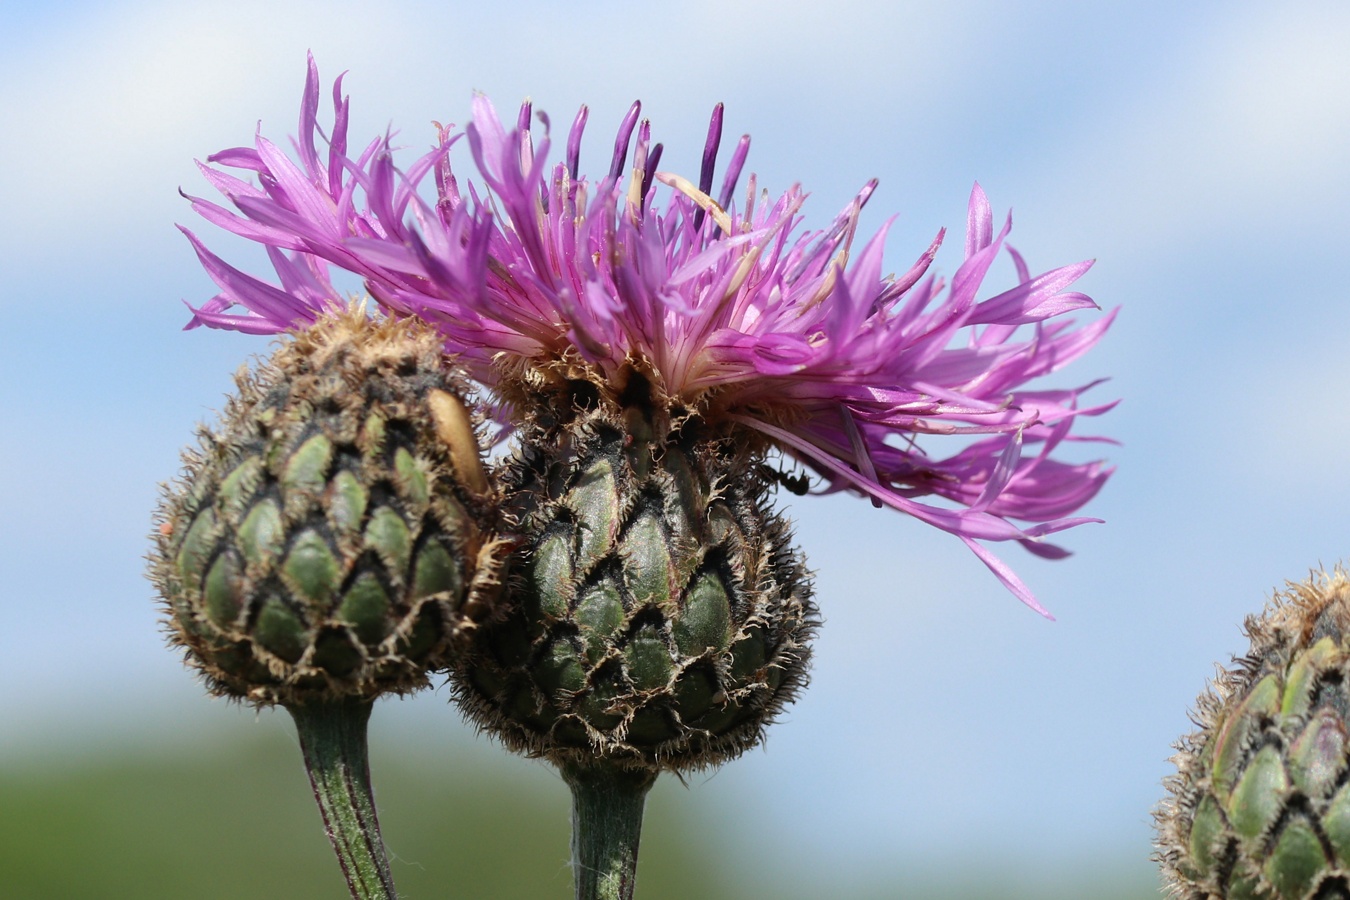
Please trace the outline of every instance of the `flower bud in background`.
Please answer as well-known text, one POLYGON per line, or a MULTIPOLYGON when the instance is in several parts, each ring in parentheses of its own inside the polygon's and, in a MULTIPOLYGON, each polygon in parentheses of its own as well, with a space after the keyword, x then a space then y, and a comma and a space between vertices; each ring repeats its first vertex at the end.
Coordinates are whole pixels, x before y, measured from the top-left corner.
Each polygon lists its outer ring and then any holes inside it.
POLYGON ((166 606, 172 641, 183 647, 213 692, 264 704, 375 696, 420 688, 446 648, 460 644, 487 612, 493 575, 491 528, 493 508, 462 380, 447 366, 437 333, 413 322, 375 321, 357 309, 322 317, 282 343, 273 355, 250 373, 243 373, 218 425, 201 431, 199 449, 186 453, 183 478, 164 493, 150 573, 166 606))
POLYGON ((1196 705, 1198 731, 1180 740, 1174 760, 1179 771, 1165 782, 1170 795, 1156 813, 1160 862, 1171 896, 1185 900, 1329 900, 1350 896, 1350 578, 1339 568, 1331 574, 1321 573, 1276 595, 1261 615, 1249 617, 1244 625, 1252 646, 1231 670, 1222 670, 1196 705))

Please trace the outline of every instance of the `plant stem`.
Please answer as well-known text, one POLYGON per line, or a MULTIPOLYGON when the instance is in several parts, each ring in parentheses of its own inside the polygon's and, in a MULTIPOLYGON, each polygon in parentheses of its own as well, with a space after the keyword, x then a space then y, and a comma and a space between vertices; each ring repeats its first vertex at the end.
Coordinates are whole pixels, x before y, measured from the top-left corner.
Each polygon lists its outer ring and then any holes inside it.
POLYGON ((642 820, 645 798, 656 778, 657 771, 594 763, 560 765, 560 771, 573 794, 573 826, 572 849, 576 900, 629 900, 633 897, 642 820))
POLYGON ((324 822, 325 830, 340 864, 352 896, 356 900, 394 900, 397 896, 380 831, 370 784, 367 743, 367 724, 373 705, 370 700, 344 699, 295 704, 287 707, 295 721, 310 782, 324 822))

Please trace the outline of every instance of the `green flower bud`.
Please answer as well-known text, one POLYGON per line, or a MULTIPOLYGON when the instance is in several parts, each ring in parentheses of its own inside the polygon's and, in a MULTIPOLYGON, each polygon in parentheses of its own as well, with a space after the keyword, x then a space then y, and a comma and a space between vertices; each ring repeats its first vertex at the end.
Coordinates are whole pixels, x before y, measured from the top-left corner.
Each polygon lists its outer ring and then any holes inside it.
POLYGON ((511 605, 505 617, 476 633, 470 652, 455 665, 455 694, 471 718, 518 751, 546 757, 562 765, 603 758, 647 768, 687 769, 713 765, 739 754, 760 740, 765 726, 805 682, 809 640, 816 623, 809 576, 791 543, 787 524, 764 503, 769 485, 759 476, 755 454, 701 434, 697 417, 677 416, 674 428, 655 411, 636 374, 624 401, 600 401, 563 425, 526 428, 522 450, 503 467, 501 479, 520 534, 508 582, 511 605))
POLYGON ((1330 575, 1322 573, 1275 596, 1262 615, 1249 617, 1245 625, 1252 649, 1231 670, 1222 671, 1198 702, 1195 719, 1200 729, 1177 744, 1177 774, 1167 780, 1168 797, 1156 812, 1159 859, 1172 897, 1188 900, 1329 900, 1350 897, 1350 579, 1339 569, 1330 575))
POLYGON ((314 324, 285 342, 251 374, 242 369, 218 427, 200 430, 200 448, 186 452, 183 478, 163 492, 149 573, 165 604, 171 642, 182 647, 213 692, 263 704, 300 702, 415 690, 490 610, 497 544, 492 540, 494 511, 460 377, 447 368, 436 332, 412 322, 371 321, 359 308, 314 324))

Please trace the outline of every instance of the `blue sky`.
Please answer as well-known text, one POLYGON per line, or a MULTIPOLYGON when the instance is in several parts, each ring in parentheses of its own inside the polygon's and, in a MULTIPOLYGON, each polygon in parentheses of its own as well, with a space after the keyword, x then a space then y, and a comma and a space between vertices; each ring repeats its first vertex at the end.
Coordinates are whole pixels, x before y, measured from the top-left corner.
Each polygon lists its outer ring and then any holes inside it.
MULTIPOLYGON (((1076 555, 1058 564, 1004 553, 1059 620, 1048 623, 1019 605, 954 538, 847 497, 791 502, 825 616, 811 688, 772 732, 766 748, 692 783, 691 802, 716 805, 758 858, 804 878, 841 862, 869 872, 980 846, 1024 875, 1107 856, 1147 870, 1149 819, 1172 743, 1214 663, 1245 647, 1237 624, 1283 582, 1348 556, 1350 317, 1342 268, 1350 184, 1350 13, 1342 3, 1121 4, 956 2, 815 4, 669 2, 650 12, 619 3, 575 4, 563 18, 549 5, 244 1, 228 7, 166 3, 74 4, 0 16, 0 193, 6 214, 0 237, 5 323, 0 342, 0 568, 7 580, 0 630, 0 757, 117 734, 172 742, 182 730, 248 718, 204 699, 162 645, 141 561, 157 483, 173 475, 192 427, 219 406, 233 370, 267 341, 199 330, 181 334, 185 308, 215 292, 173 224, 192 220, 176 189, 205 193, 192 159, 249 141, 259 120, 272 138, 293 133, 308 48, 327 79, 346 69, 356 137, 396 127, 410 148, 430 144, 433 120, 465 122, 473 89, 510 108, 527 94, 559 123, 590 103, 590 166, 629 102, 640 97, 671 168, 695 169, 711 105, 726 102, 728 134, 752 133, 750 166, 772 191, 804 183, 809 224, 823 225, 869 177, 881 179, 865 220, 872 229, 897 212, 887 263, 905 268, 943 224, 959 234, 972 181, 1015 218, 1012 240, 1035 270, 1096 257, 1082 288, 1122 316, 1102 344, 1065 374, 1073 384, 1110 374, 1098 397, 1120 396, 1121 407, 1091 424, 1124 442, 1108 454, 1120 470, 1088 511, 1108 520, 1064 536, 1076 555)), ((377 727, 461 745, 475 740, 438 695, 392 706, 377 727)), ((238 262, 253 252, 220 236, 210 242, 238 262)), ((959 238, 937 260, 948 275, 959 262, 959 238)))

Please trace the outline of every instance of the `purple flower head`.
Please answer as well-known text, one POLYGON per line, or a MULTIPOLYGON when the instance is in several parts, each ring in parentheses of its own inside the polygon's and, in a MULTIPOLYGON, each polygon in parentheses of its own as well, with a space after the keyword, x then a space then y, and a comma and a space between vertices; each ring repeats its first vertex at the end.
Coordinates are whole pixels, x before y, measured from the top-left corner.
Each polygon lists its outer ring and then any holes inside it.
POLYGON ((889 223, 868 240, 857 239, 858 215, 876 187, 871 181, 823 231, 802 230, 805 193, 796 185, 774 200, 749 175, 746 191, 737 191, 750 140, 741 138, 713 195, 723 111, 714 110, 697 183, 657 168, 663 154, 635 102, 622 121, 604 177, 595 182, 579 174, 588 111, 583 106, 568 132, 563 160, 550 162, 548 117, 537 145, 528 101, 508 127, 484 96, 474 97, 472 122, 461 131, 441 127, 433 150, 400 169, 389 136, 378 137, 354 156, 347 149, 348 102, 335 82, 333 133, 325 138, 318 125, 319 79, 311 58, 295 148, 298 162, 259 134, 253 146, 216 153, 201 170, 234 210, 192 197, 193 208, 209 221, 266 246, 280 283, 269 284, 232 268, 187 235, 222 292, 195 311, 192 323, 259 333, 291 329, 342 303, 326 273, 334 265, 357 275, 383 311, 433 321, 460 362, 510 410, 533 386, 567 374, 618 391, 627 370, 641 369, 665 397, 744 439, 775 446, 821 476, 824 491, 850 490, 959 536, 1017 597, 1044 614, 1023 582, 980 541, 1016 541, 1043 558, 1065 556, 1045 536, 1091 520, 1070 516, 1099 491, 1111 471, 1100 463, 1074 464, 1051 457, 1064 441, 1099 440, 1070 434, 1074 422, 1115 405, 1080 406, 1080 390, 1023 388, 1090 350, 1110 325, 1114 312, 1077 328, 1063 314, 1097 305, 1069 287, 1092 265, 1086 261, 1034 275, 1007 241, 1011 217, 997 230, 987 196, 977 184, 970 197, 963 260, 948 283, 930 271, 944 231, 901 276, 883 275, 883 247, 889 223), (1004 250, 1011 257, 1017 283, 997 294, 984 289, 986 273, 1004 250), (457 178, 449 149, 466 137, 478 181, 457 178), (975 435, 946 458, 929 454, 941 441, 928 435, 975 435))

